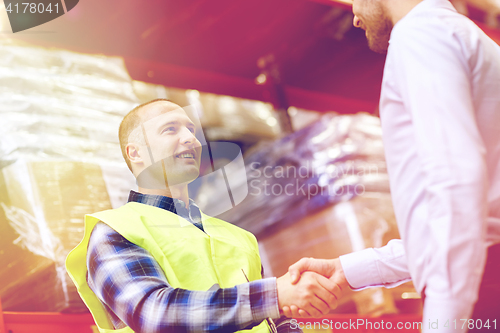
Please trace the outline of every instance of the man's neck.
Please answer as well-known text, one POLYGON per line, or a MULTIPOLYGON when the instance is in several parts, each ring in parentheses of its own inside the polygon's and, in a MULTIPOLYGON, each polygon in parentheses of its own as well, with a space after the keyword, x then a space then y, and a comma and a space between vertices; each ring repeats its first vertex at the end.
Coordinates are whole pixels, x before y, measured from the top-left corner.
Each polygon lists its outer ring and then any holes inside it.
POLYGON ((395 25, 404 17, 414 8, 420 3, 425 0, 390 0, 386 2, 387 6, 393 25, 395 25))
POLYGON ((172 186, 165 189, 150 189, 138 187, 138 192, 142 194, 159 195, 168 197, 180 200, 184 202, 187 208, 189 206, 189 202, 188 185, 183 185, 181 186, 172 186))

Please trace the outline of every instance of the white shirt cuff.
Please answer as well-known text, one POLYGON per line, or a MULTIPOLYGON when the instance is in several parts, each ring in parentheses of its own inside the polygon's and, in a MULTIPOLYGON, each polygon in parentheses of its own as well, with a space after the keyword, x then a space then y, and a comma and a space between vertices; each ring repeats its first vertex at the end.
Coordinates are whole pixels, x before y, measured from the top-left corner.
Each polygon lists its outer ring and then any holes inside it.
POLYGON ((391 240, 388 245, 376 249, 370 248, 345 255, 340 257, 340 259, 346 278, 352 289, 359 290, 371 287, 380 287, 393 288, 411 280, 406 261, 405 253, 400 240, 391 240))
POLYGON ((363 250, 344 255, 339 257, 347 281, 353 290, 359 290, 374 286, 384 286, 377 267, 375 254, 372 248, 363 250))

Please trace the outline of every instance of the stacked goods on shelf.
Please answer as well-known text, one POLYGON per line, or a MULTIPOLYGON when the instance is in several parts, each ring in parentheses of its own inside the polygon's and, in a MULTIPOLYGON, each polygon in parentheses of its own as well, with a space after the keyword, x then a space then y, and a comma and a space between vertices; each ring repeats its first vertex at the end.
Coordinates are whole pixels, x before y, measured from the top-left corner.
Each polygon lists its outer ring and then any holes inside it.
POLYGON ((234 141, 252 144, 262 140, 269 140, 276 139, 281 133, 276 114, 271 105, 263 102, 201 92, 194 90, 185 90, 165 87, 138 81, 134 81, 134 90, 139 99, 144 102, 157 98, 166 98, 183 107, 189 105, 195 109, 205 132, 206 138, 210 141, 234 141))
MULTIPOLYGON (((286 273, 288 266, 303 257, 331 258, 365 248, 383 246, 391 239, 399 237, 391 201, 379 119, 366 114, 340 116, 328 114, 311 125, 275 142, 262 144, 246 154, 245 159, 248 180, 240 182, 239 186, 248 188, 248 196, 236 207, 218 216, 254 233, 259 241, 266 275, 279 276, 286 273)), ((412 286, 404 285, 393 290, 369 289, 354 294, 354 302, 359 314, 383 314, 396 312, 395 303, 401 299, 402 292, 413 292, 412 286)), ((196 200, 205 213, 216 212, 219 201, 217 189, 208 182, 202 185, 196 200)), ((338 311, 343 311, 353 303, 343 300, 345 307, 340 307, 338 311)))
MULTIPOLYGON (((293 223, 323 207, 353 198, 359 192, 375 192, 390 193, 381 137, 380 119, 364 114, 349 116, 336 116, 328 113, 318 121, 305 128, 274 142, 266 142, 253 147, 245 156, 245 162, 247 173, 247 182, 240 185, 248 187, 249 195, 240 205, 226 214, 224 218, 252 232, 258 236, 262 233, 269 234, 270 229, 293 223)), ((207 212, 219 202, 210 185, 206 184, 203 191, 197 199, 207 212)))
POLYGON ((71 281, 67 277, 66 272, 62 264, 68 252, 81 240, 83 233, 83 217, 87 212, 99 211, 112 208, 100 166, 96 164, 72 161, 33 161, 19 160, 1 169, 0 176, 0 225, 2 238, 1 249, 0 292, 4 309, 14 311, 75 311, 84 309, 71 281))
POLYGON ((122 159, 117 136, 117 129, 122 117, 138 103, 130 79, 121 59, 78 54, 59 50, 49 50, 3 40, 0 52, 0 111, 2 135, 0 141, 0 293, 4 310, 16 311, 81 311, 85 308, 64 269, 64 261, 67 254, 82 239, 84 214, 119 206, 125 202, 130 188, 134 186, 134 181, 122 159))
POLYGON ((0 50, 0 111, 2 135, 0 141, 0 296, 5 310, 24 311, 81 311, 85 308, 64 269, 64 261, 67 254, 83 237, 83 214, 120 206, 125 203, 130 189, 136 187, 135 182, 122 158, 117 135, 119 123, 125 114, 138 104, 158 98, 167 98, 184 107, 190 105, 198 114, 205 130, 209 132, 212 140, 223 139, 253 142, 262 139, 274 139, 279 133, 279 127, 271 107, 265 103, 165 87, 131 80, 120 58, 81 54, 55 49, 46 49, 3 39, 0 50))

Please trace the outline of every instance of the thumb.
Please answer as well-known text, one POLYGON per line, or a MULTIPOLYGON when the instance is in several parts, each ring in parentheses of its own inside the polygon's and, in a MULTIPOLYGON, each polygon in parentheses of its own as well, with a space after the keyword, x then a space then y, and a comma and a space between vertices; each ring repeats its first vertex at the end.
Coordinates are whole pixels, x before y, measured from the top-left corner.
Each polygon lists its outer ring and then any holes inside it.
POLYGON ((291 283, 292 284, 296 284, 300 279, 300 277, 301 273, 308 270, 310 266, 310 258, 302 258, 297 262, 289 267, 288 271, 290 275, 291 283))

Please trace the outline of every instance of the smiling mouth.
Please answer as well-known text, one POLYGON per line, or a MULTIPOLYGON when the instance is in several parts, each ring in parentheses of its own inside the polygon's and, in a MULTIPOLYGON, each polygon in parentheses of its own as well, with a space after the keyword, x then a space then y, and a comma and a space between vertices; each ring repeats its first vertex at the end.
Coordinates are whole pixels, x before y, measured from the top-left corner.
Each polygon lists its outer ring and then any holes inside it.
POLYGON ((175 156, 176 158, 185 159, 194 159, 194 154, 192 153, 183 153, 179 154, 175 156))

